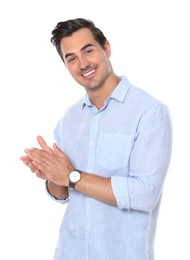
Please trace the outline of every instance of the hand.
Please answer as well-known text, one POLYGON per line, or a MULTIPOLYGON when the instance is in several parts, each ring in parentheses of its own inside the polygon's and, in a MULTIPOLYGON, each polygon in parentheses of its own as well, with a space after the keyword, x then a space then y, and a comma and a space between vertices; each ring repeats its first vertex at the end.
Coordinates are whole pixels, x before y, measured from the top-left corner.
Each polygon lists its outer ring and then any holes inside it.
MULTIPOLYGON (((20 157, 20 160, 23 161, 24 164, 28 166, 33 173, 37 173, 35 174, 40 178, 45 179, 43 180, 47 180, 45 176, 40 172, 32 162, 32 160, 27 156, 24 156, 20 157)), ((41 136, 37 136, 37 140, 39 144, 42 148, 43 149, 48 152, 52 154, 54 154, 54 151, 49 147, 47 145, 45 141, 41 136)))
POLYGON ((68 186, 68 176, 70 172, 74 170, 74 168, 69 159, 57 146, 56 144, 53 144, 53 149, 52 149, 48 146, 47 145, 44 140, 41 136, 38 136, 37 138, 39 145, 43 148, 41 149, 35 148, 29 149, 25 149, 26 156, 20 157, 24 164, 25 164, 39 177, 43 179, 48 180, 58 185, 64 186, 68 186))

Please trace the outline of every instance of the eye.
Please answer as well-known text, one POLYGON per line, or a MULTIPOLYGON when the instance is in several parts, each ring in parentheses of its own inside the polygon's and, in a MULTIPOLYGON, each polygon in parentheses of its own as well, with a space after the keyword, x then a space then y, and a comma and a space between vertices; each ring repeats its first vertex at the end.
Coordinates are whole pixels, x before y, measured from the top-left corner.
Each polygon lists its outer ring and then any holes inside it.
POLYGON ((77 59, 74 57, 70 57, 69 59, 68 57, 67 63, 70 63, 75 61, 77 59))
POLYGON ((93 49, 87 49, 85 53, 87 54, 85 55, 88 55, 92 53, 93 51, 93 49))

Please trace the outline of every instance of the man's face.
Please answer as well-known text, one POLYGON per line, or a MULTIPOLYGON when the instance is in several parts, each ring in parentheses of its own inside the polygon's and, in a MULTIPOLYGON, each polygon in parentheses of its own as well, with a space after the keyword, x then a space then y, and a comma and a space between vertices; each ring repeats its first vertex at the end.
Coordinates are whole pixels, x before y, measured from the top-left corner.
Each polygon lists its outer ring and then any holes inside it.
POLYGON ((66 66, 68 70, 74 79, 88 91, 93 91, 101 87, 110 73, 111 67, 109 59, 110 55, 110 46, 108 41, 105 46, 105 50, 100 46, 98 42, 94 40, 93 36, 90 30, 86 28, 84 28, 72 34, 72 36, 61 39, 61 49, 66 66))

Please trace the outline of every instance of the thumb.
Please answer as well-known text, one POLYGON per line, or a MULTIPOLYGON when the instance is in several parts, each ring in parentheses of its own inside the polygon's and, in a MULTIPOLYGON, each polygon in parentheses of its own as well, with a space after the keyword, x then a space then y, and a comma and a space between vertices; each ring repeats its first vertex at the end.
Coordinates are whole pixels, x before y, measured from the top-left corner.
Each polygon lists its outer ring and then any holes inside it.
POLYGON ((62 156, 64 155, 63 151, 55 144, 57 143, 54 143, 53 146, 54 151, 56 155, 61 157, 62 156))
POLYGON ((37 136, 37 140, 42 149, 52 154, 54 154, 53 150, 48 146, 42 136, 37 136))

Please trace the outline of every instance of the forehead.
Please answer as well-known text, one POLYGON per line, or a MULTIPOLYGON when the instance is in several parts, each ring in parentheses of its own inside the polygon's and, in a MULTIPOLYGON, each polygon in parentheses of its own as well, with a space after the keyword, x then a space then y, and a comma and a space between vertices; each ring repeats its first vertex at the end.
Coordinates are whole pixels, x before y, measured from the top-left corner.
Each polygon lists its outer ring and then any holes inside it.
POLYGON ((62 39, 60 44, 61 50, 63 54, 64 55, 68 53, 75 53, 81 49, 81 48, 87 44, 99 45, 98 44, 98 42, 94 40, 92 33, 89 29, 85 28, 82 29, 74 33, 70 36, 62 39))

